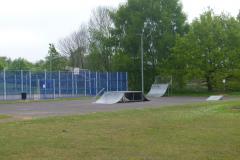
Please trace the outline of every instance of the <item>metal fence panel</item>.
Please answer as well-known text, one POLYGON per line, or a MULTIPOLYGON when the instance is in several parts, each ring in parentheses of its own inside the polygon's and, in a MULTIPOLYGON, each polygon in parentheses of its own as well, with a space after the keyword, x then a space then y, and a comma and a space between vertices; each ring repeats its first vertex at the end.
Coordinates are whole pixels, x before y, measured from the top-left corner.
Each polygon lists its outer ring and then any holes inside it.
POLYGON ((0 100, 16 100, 21 99, 21 93, 27 93, 28 99, 33 99, 37 98, 42 99, 49 99, 61 97, 67 97, 90 96, 94 96, 98 94, 101 90, 108 91, 125 91, 129 88, 127 86, 128 80, 126 72, 93 72, 85 70, 80 72, 79 74, 74 74, 73 72, 63 71, 52 72, 44 71, 40 72, 28 71, 7 71, 3 70, 5 71, 0 71, 0 100))

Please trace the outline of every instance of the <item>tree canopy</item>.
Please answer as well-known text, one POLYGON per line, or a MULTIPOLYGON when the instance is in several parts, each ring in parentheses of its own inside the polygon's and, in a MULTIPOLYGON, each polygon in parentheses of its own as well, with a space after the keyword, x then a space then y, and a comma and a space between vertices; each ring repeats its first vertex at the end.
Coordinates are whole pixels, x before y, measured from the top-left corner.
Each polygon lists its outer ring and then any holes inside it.
MULTIPOLYGON (((177 39, 176 45, 174 49, 174 55, 178 62, 180 62, 182 66, 186 71, 191 78, 199 79, 204 79, 207 85, 209 91, 210 91, 230 75, 233 72, 231 72, 239 67, 240 39, 240 25, 238 21, 234 18, 224 14, 220 15, 216 15, 210 10, 201 15, 199 19, 195 19, 191 24, 189 32, 184 36, 177 39)), ((172 62, 175 63, 175 61, 172 62)))

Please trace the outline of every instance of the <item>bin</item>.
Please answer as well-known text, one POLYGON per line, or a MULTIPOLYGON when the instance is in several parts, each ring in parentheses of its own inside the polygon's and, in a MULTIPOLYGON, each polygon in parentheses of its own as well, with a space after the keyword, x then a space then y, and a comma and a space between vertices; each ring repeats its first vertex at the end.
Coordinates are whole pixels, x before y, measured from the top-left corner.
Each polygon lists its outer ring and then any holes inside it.
POLYGON ((27 98, 27 93, 26 92, 22 92, 21 94, 21 98, 22 100, 26 100, 27 98))

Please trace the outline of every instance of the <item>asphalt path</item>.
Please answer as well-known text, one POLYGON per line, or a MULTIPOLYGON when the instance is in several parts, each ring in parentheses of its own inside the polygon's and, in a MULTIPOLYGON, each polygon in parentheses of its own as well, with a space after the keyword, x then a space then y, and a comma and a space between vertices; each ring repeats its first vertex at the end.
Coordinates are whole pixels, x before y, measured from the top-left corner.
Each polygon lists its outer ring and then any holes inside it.
MULTIPOLYGON (((206 97, 162 97, 164 98, 152 99, 148 102, 125 103, 120 103, 112 105, 94 104, 94 100, 88 99, 90 100, 76 100, 68 101, 34 102, 28 103, 6 104, 0 104, 0 114, 5 115, 9 115, 16 118, 23 119, 30 119, 40 117, 57 116, 72 115, 76 115, 92 113, 101 112, 106 112, 117 111, 127 109, 135 109, 150 108, 154 108, 166 106, 178 105, 189 104, 193 103, 206 102, 206 97)), ((231 98, 225 98, 224 102, 225 100, 231 100, 231 98)))

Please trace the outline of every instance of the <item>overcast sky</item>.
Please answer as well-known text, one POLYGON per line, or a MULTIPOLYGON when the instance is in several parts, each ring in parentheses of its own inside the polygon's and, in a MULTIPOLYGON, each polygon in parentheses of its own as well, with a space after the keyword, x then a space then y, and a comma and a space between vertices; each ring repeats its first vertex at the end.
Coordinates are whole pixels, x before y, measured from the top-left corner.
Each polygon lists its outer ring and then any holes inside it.
MULTIPOLYGON (((23 57, 30 61, 35 62, 38 60, 42 59, 47 55, 48 49, 48 44, 51 43, 57 44, 58 40, 68 35, 75 30, 77 30, 81 23, 87 23, 93 9, 99 6, 107 6, 116 7, 121 3, 123 3, 127 0, 0 0, 0 56, 4 56, 12 58, 23 57)), ((221 13, 222 11, 229 13, 233 16, 237 15, 240 8, 240 0, 182 0, 184 12, 188 15, 188 20, 190 21, 204 11, 210 6, 217 13, 221 13)))

